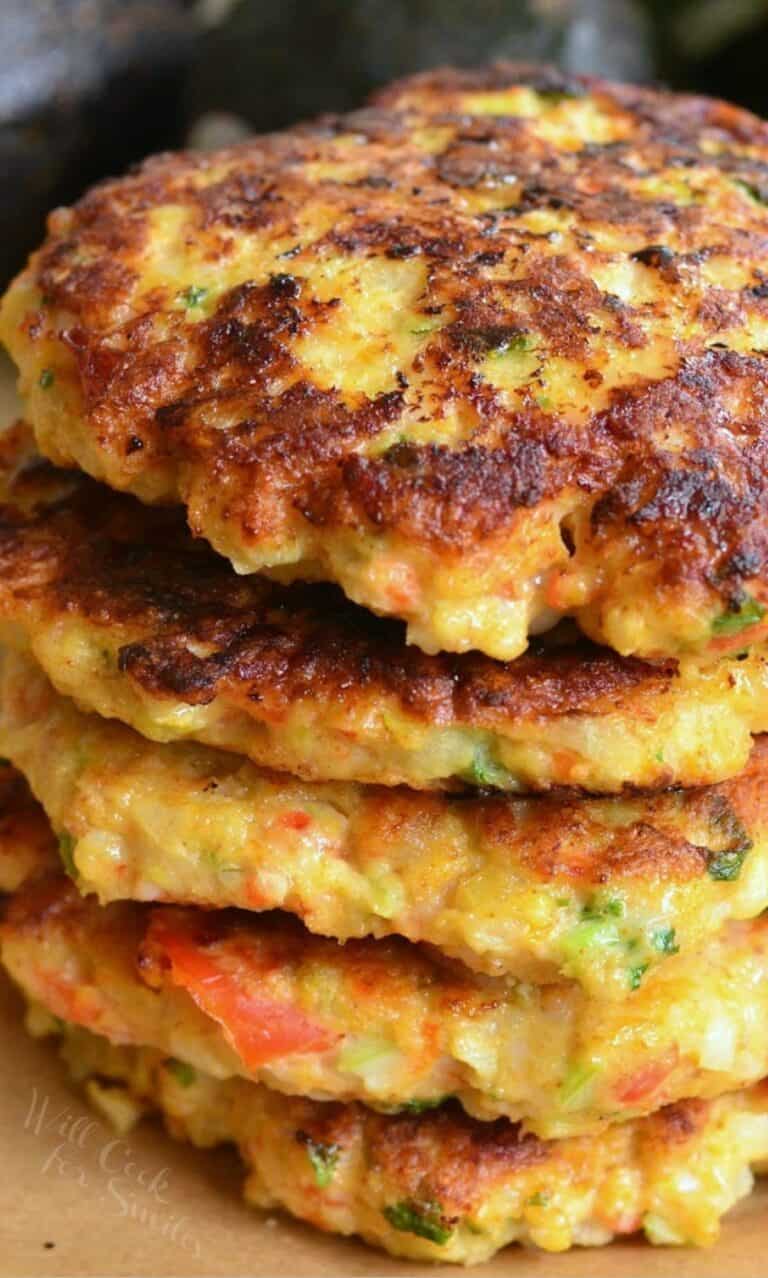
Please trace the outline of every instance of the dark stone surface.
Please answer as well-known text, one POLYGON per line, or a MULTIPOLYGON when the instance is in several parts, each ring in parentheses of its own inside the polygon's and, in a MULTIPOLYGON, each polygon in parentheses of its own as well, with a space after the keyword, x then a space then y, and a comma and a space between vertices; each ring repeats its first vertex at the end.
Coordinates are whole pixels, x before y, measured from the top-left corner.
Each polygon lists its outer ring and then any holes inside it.
POLYGON ((184 70, 193 48, 193 26, 182 0, 1 0, 0 31, 0 287, 22 263, 24 255, 42 237, 45 215, 52 206, 74 199, 92 180, 121 170, 147 152, 177 143, 181 133, 179 104, 184 70))

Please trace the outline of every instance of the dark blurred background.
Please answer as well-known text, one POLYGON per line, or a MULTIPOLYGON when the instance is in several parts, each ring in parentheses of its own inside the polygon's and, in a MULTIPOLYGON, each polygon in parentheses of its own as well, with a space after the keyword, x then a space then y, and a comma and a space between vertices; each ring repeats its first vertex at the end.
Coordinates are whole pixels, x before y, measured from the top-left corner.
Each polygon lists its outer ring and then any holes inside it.
POLYGON ((181 145, 211 146, 235 140, 250 131, 279 127, 302 117, 359 104, 373 88, 397 76, 441 63, 471 64, 498 57, 549 60, 567 69, 641 81, 662 81, 727 97, 768 115, 768 82, 764 52, 768 35, 768 0, 0 0, 0 286, 41 236, 47 209, 73 199, 96 178, 116 173, 148 152, 181 145))

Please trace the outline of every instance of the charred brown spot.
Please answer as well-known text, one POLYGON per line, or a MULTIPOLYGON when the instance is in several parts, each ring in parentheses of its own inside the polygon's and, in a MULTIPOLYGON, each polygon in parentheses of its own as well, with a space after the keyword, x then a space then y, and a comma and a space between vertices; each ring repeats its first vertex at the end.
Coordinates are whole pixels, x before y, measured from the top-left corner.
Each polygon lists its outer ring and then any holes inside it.
POLYGON ((4 915, 2 931, 10 934, 28 932, 42 935, 49 929, 68 927, 81 918, 81 898, 74 884, 66 877, 54 872, 34 880, 21 891, 13 895, 4 915))
POLYGON ((591 828, 589 816, 571 804, 545 815, 543 828, 531 832, 527 861, 533 871, 544 879, 601 886, 622 882, 660 880, 666 883, 685 883, 701 877, 706 868, 706 857, 700 849, 667 828, 663 820, 659 826, 652 823, 653 805, 649 804, 648 820, 640 820, 605 837, 607 832, 591 828), (559 816, 562 833, 559 837, 554 823, 559 816), (577 833, 584 836, 580 840, 574 837, 577 833))
POLYGON ((466 1115, 456 1103, 448 1102, 439 1109, 416 1115, 404 1114, 387 1118, 369 1113, 365 1131, 368 1158, 381 1174, 399 1184, 404 1197, 439 1202, 448 1218, 467 1215, 500 1181, 548 1160, 551 1146, 504 1119, 493 1122, 479 1122, 466 1115))
POLYGON ((671 267, 675 259, 675 253, 666 246, 654 244, 635 251, 631 255, 632 259, 650 267, 661 270, 666 270, 671 267))
POLYGON ((475 356, 483 357, 491 353, 503 354, 510 350, 525 349, 529 339, 529 330, 515 325, 489 324, 484 327, 472 327, 462 320, 444 330, 444 336, 455 343, 458 348, 464 350, 475 356))
POLYGON ((699 1098, 686 1100, 664 1107, 645 1121, 640 1130, 643 1138, 663 1146, 683 1145, 693 1140, 698 1132, 705 1126, 712 1107, 712 1102, 699 1098))

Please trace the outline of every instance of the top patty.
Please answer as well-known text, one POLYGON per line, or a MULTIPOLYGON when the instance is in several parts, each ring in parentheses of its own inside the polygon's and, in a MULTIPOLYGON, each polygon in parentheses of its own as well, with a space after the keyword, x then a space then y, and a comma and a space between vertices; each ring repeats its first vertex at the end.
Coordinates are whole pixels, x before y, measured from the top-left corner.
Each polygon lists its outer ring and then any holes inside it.
POLYGON ((765 643, 714 659, 694 656, 652 664, 583 641, 543 642, 513 663, 503 664, 478 654, 428 656, 405 644, 401 624, 371 617, 329 586, 284 587, 257 577, 239 578, 204 543, 192 540, 175 511, 149 510, 80 476, 55 471, 29 453, 29 439, 21 426, 0 441, 0 633, 6 641, 30 648, 59 691, 103 715, 121 719, 152 740, 193 739, 245 754, 257 763, 315 780, 355 780, 416 788, 542 790, 558 785, 612 793, 626 787, 715 782, 737 774, 746 764, 753 732, 768 731, 768 666, 765 643))
POLYGON ((51 216, 49 238, 5 297, 0 333, 21 368, 21 390, 43 451, 150 501, 184 501, 192 524, 241 570, 334 580, 358 603, 407 620, 409 639, 428 651, 476 649, 509 660, 564 613, 621 654, 667 655, 715 645, 739 629, 760 629, 766 604, 768 249, 768 125, 722 102, 563 76, 502 63, 477 73, 430 73, 385 92, 376 105, 212 154, 161 156, 51 216))

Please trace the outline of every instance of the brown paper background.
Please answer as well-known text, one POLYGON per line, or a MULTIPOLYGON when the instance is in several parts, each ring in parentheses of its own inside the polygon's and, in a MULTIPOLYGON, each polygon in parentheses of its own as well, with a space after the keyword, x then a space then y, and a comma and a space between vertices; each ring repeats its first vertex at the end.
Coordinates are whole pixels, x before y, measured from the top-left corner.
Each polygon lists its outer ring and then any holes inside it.
MULTIPOLYGON (((353 1241, 332 1238, 278 1215, 266 1217, 244 1206, 239 1198, 241 1174, 236 1157, 227 1151, 196 1151, 170 1140, 159 1125, 145 1121, 123 1140, 91 1113, 82 1098, 69 1085, 50 1041, 30 1041, 21 1027, 21 1003, 5 981, 0 978, 0 1278, 182 1278, 248 1275, 252 1278, 372 1278, 394 1275, 457 1275, 456 1268, 395 1261, 353 1241)), ((763 1278, 768 1274, 768 1189, 767 1185, 727 1218, 720 1243, 710 1252, 650 1248, 637 1241, 556 1256, 510 1248, 472 1272, 480 1278, 700 1278, 763 1278)), ((8 366, 0 364, 0 423, 15 411, 8 366)))

